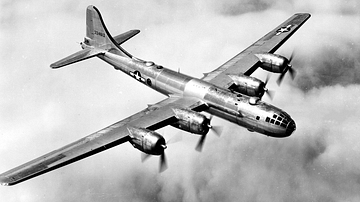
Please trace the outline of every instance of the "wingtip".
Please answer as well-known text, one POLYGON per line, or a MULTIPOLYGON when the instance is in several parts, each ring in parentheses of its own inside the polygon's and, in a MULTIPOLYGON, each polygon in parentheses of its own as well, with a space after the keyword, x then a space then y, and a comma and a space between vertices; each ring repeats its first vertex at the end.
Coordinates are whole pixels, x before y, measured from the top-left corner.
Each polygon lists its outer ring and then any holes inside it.
POLYGON ((57 66, 55 64, 51 64, 50 67, 52 69, 57 69, 57 66))
POLYGON ((296 15, 301 15, 309 17, 307 18, 311 17, 311 14, 309 13, 304 13, 306 12, 302 13, 296 13, 296 15))
POLYGON ((5 186, 11 186, 12 184, 9 180, 9 178, 4 176, 0 175, 0 185, 5 186))
POLYGON ((59 65, 55 63, 54 63, 50 65, 50 68, 53 69, 58 69, 66 65, 59 65))

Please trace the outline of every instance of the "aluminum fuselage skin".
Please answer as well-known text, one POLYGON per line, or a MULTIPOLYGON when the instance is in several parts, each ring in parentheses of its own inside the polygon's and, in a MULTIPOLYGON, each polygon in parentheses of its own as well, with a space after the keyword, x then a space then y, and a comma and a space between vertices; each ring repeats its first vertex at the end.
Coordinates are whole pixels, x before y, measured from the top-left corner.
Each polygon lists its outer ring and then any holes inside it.
POLYGON ((288 137, 296 128, 295 123, 291 117, 282 110, 276 107, 259 100, 254 104, 253 102, 254 98, 234 92, 224 88, 220 88, 210 83, 163 67, 151 62, 144 61, 134 57, 130 58, 117 55, 107 51, 105 54, 98 57, 111 65, 116 69, 121 71, 131 76, 142 83, 155 90, 167 96, 174 95, 190 96, 199 98, 206 102, 208 106, 206 112, 222 118, 246 128, 250 131, 255 131, 268 136, 277 137, 288 137))

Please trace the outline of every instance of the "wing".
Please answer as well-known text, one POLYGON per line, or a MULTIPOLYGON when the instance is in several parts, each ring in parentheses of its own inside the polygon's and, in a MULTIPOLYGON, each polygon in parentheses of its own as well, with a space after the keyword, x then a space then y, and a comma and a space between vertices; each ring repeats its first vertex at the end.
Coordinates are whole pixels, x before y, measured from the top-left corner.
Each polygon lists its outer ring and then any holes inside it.
POLYGON ((249 76, 259 67, 259 59, 253 54, 269 52, 267 53, 273 53, 293 34, 297 31, 300 27, 311 15, 307 13, 299 13, 294 15, 274 29, 243 51, 234 57, 218 68, 211 72, 206 74, 202 79, 220 87, 228 88, 232 83, 232 79, 228 76, 226 76, 230 74, 235 75, 243 74, 249 76))
POLYGON ((19 166, 0 175, 0 183, 3 185, 13 185, 69 164, 110 148, 123 143, 129 140, 129 133, 127 126, 150 129, 151 130, 155 130, 172 123, 175 120, 173 108, 185 108, 193 110, 197 110, 206 104, 202 101, 195 98, 170 97, 141 111, 123 120, 118 122, 68 145, 44 155, 29 162, 19 166))

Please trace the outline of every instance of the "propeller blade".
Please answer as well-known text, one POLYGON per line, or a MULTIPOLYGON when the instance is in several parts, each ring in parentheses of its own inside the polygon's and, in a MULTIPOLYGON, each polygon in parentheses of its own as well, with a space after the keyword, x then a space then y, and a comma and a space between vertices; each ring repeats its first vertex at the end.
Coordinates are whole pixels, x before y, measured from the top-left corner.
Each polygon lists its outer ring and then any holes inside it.
POLYGON ((216 134, 219 138, 223 130, 223 126, 211 126, 210 130, 212 130, 215 134, 215 136, 216 134))
POLYGON ((293 51, 290 56, 289 60, 289 64, 290 64, 295 54, 294 55, 294 51, 293 51))
POLYGON ((289 73, 292 79, 294 79, 296 75, 296 71, 293 68, 291 64, 292 61, 295 55, 295 51, 293 51, 290 56, 288 60, 288 62, 287 66, 284 70, 279 77, 277 81, 277 84, 280 85, 286 73, 286 72, 290 72, 289 73))
POLYGON ((268 82, 270 78, 270 74, 268 74, 264 83, 265 85, 264 86, 264 90, 268 97, 269 97, 272 101, 275 93, 275 92, 266 88, 268 82))
POLYGON ((160 173, 164 171, 168 168, 167 164, 166 155, 165 157, 165 153, 164 151, 162 155, 161 153, 160 160, 159 171, 160 173))
POLYGON ((182 140, 182 135, 179 133, 178 133, 175 135, 166 142, 166 144, 171 144, 176 143, 182 140))
POLYGON ((296 75, 296 70, 293 69, 291 65, 290 64, 289 70, 288 70, 292 79, 294 80, 294 79, 296 75))
POLYGON ((269 100, 273 100, 275 93, 275 91, 269 90, 267 90, 266 92, 267 96, 271 99, 269 100))
POLYGON ((222 132, 223 128, 223 126, 212 126, 211 124, 211 120, 212 120, 214 116, 211 114, 209 118, 209 123, 208 125, 209 129, 215 133, 215 135, 220 136, 222 132))
POLYGON ((288 69, 287 67, 281 74, 277 80, 278 81, 276 81, 279 86, 281 85, 279 84, 281 84, 284 77, 288 69))
MULTIPOLYGON (((211 114, 208 120, 209 120, 208 124, 209 130, 210 130, 216 134, 214 135, 220 136, 223 130, 223 126, 213 126, 210 124, 213 117, 213 115, 211 114)), ((205 141, 206 137, 207 134, 205 134, 201 136, 198 143, 196 147, 196 151, 201 152, 205 141)))
POLYGON ((150 154, 142 153, 141 154, 141 161, 142 163, 149 159, 151 156, 150 154))
POLYGON ((206 138, 206 134, 205 134, 201 136, 199 141, 196 147, 196 151, 201 152, 206 138))
POLYGON ((265 83, 265 87, 266 86, 270 78, 270 74, 267 74, 267 75, 266 79, 264 83, 265 83))

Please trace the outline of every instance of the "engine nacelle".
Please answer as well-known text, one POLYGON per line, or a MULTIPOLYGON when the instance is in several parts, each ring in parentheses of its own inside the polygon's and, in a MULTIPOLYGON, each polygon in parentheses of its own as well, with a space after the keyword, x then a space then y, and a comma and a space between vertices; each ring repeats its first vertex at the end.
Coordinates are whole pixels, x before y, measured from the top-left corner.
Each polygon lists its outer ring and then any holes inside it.
POLYGON ((282 73, 290 64, 289 60, 286 58, 280 55, 267 53, 262 53, 260 54, 255 54, 255 55, 259 60, 261 62, 261 66, 260 67, 265 70, 275 73, 282 73))
POLYGON ((183 109, 173 109, 175 113, 178 120, 178 121, 170 125, 172 126, 180 129, 185 131, 201 135, 207 134, 208 130, 209 132, 210 121, 206 116, 197 112, 189 110, 183 109))
POLYGON ((130 138, 132 138, 128 141, 136 148, 148 154, 155 155, 162 155, 167 146, 166 145, 165 139, 159 134, 153 131, 147 129, 141 128, 128 127, 128 129, 130 133, 130 138))
POLYGON ((231 86, 230 87, 231 90, 247 95, 251 97, 257 97, 261 98, 264 94, 266 90, 265 85, 265 83, 260 80, 256 78, 243 75, 228 75, 234 82, 235 83, 231 86))

